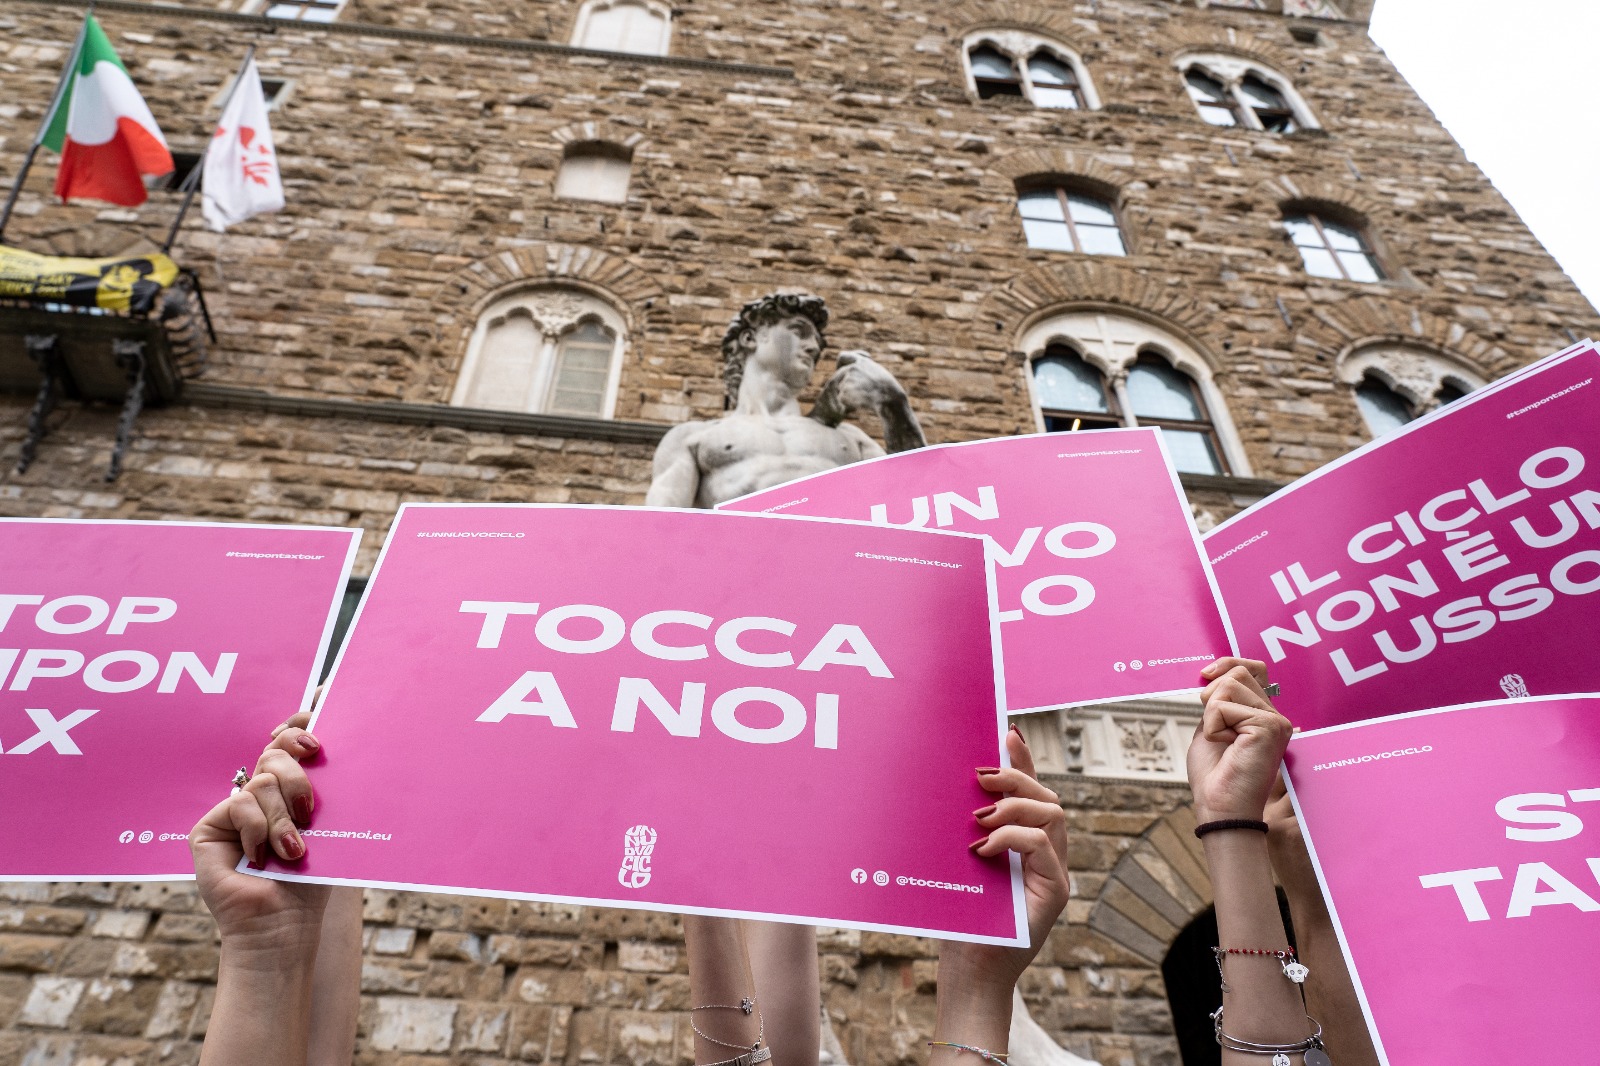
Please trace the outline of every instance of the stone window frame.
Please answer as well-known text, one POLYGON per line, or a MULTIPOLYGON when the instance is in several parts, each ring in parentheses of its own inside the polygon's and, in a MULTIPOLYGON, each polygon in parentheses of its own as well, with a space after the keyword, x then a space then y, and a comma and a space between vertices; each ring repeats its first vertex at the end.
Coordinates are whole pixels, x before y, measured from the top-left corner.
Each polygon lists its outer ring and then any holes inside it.
POLYGON ((1125 425, 1159 425, 1162 420, 1136 421, 1126 387, 1127 376, 1141 356, 1158 356, 1193 382, 1208 421, 1222 476, 1245 478, 1254 476, 1242 441, 1214 376, 1220 366, 1203 354, 1199 345, 1167 323, 1124 306, 1095 304, 1054 308, 1032 317, 1019 333, 1016 348, 1024 354, 1022 369, 1037 432, 1046 432, 1045 418, 1034 382, 1033 365, 1053 345, 1065 346, 1102 374, 1114 399, 1112 406, 1125 425))
POLYGON ((1297 131, 1322 128, 1311 108, 1295 88, 1291 80, 1260 61, 1223 52, 1189 52, 1179 55, 1176 65, 1185 95, 1200 113, 1199 105, 1193 99, 1187 80, 1188 73, 1195 68, 1223 85, 1239 123, 1231 127, 1216 126, 1220 129, 1239 129, 1268 133, 1254 109, 1240 95, 1240 86, 1247 77, 1255 77, 1283 96, 1297 126, 1297 131))
POLYGON ((977 85, 970 58, 973 50, 987 45, 1010 59, 1017 74, 1023 97, 1033 104, 1032 85, 1027 73, 1027 60, 1041 50, 1070 67, 1076 76, 1078 93, 1084 103, 1081 109, 1060 108, 1048 110, 1099 110, 1102 106, 1101 99, 1082 57, 1078 51, 1056 40, 1031 31, 1015 28, 991 28, 968 32, 962 39, 960 50, 961 67, 968 93, 975 100, 979 99, 977 85))
POLYGON ((568 142, 564 146, 552 187, 552 193, 557 199, 604 204, 623 204, 627 202, 632 183, 634 154, 634 147, 601 138, 568 142), (570 191, 565 194, 561 193, 562 174, 569 162, 576 158, 604 158, 620 163, 626 168, 626 176, 622 182, 621 195, 617 197, 572 195, 570 191))
POLYGON ((1409 423, 1444 405, 1441 394, 1447 387, 1468 394, 1485 386, 1489 380, 1461 358, 1412 343, 1378 340, 1353 345, 1338 356, 1335 368, 1335 378, 1350 390, 1351 400, 1369 433, 1375 440, 1380 435, 1362 412, 1355 393, 1368 381, 1373 381, 1392 392, 1406 404, 1410 413, 1409 423))
POLYGON ((1041 191, 1055 191, 1066 219, 1065 224, 1073 244, 1072 250, 1037 247, 1027 242, 1024 224, 1024 241, 1029 250, 1055 254, 1084 255, 1110 259, 1126 258, 1136 254, 1136 244, 1127 221, 1121 190, 1107 183, 1070 174, 1042 173, 1016 178, 1014 188, 1018 222, 1022 223, 1021 202, 1023 195, 1041 191), (1076 224, 1072 221, 1068 198, 1074 195, 1095 201, 1106 207, 1113 216, 1123 249, 1121 255, 1105 252, 1085 252, 1076 230, 1076 224))
POLYGON ((670 55, 674 26, 674 8, 660 0, 585 0, 576 17, 570 41, 572 47, 601 51, 612 51, 621 54, 641 54, 661 56, 670 55), (642 7, 659 16, 664 24, 658 51, 642 53, 625 52, 614 48, 601 48, 583 43, 595 12, 610 9, 620 5, 642 7))
POLYGON ((255 14, 283 21, 302 22, 313 24, 325 24, 337 21, 348 0, 247 0, 240 10, 244 14, 255 14), (274 7, 291 7, 299 9, 297 13, 289 16, 269 14, 274 7), (311 11, 328 13, 326 18, 309 19, 304 16, 311 11))
POLYGON ((1282 220, 1279 224, 1287 242, 1293 248, 1305 276, 1324 281, 1339 281, 1362 286, 1378 285, 1395 280, 1398 274, 1391 257, 1376 238, 1366 216, 1341 205, 1318 202, 1290 201, 1280 205, 1282 220), (1338 277, 1311 272, 1288 224, 1291 217, 1309 220, 1316 229, 1323 247, 1327 251, 1340 272, 1338 277), (1329 222, 1354 234, 1362 251, 1378 276, 1373 282, 1353 279, 1336 249, 1326 237, 1326 226, 1329 222))
POLYGON ((614 300, 589 287, 568 283, 518 287, 497 296, 480 309, 448 404, 465 407, 479 373, 484 343, 490 329, 515 314, 530 318, 540 333, 539 351, 533 354, 536 364, 528 395, 519 404, 493 408, 536 414, 558 414, 564 417, 614 419, 629 334, 627 319, 614 300), (586 323, 596 322, 613 334, 613 347, 607 370, 607 384, 599 415, 553 412, 549 410, 561 340, 586 323))

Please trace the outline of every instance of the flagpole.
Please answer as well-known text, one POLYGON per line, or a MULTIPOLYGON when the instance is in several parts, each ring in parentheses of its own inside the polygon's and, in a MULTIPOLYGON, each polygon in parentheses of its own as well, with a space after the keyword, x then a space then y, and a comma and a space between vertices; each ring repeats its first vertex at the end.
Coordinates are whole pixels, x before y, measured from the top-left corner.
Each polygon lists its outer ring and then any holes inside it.
MULTIPOLYGON (((182 186, 185 195, 161 250, 163 254, 169 253, 178 236, 182 224, 198 189, 207 156, 215 138, 214 133, 208 133, 206 144, 199 159, 190 173, 186 176, 182 186)), ((249 46, 233 83, 221 104, 221 113, 225 114, 247 71, 256 49, 256 45, 253 41, 249 46)))
POLYGON ((26 154, 21 167, 13 182, 4 205, 0 212, 0 239, 11 217, 15 204, 47 131, 53 120, 79 61, 89 21, 93 14, 94 5, 91 3, 80 28, 67 62, 58 81, 50 106, 47 110, 36 135, 26 154))

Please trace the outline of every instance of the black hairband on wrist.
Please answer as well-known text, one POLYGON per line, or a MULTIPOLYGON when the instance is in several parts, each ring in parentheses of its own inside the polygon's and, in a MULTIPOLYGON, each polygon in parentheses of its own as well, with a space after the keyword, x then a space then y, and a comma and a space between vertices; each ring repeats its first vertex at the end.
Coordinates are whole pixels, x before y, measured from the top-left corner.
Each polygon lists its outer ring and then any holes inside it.
POLYGON ((1193 833, 1198 839, 1209 833, 1223 830, 1238 829, 1247 829, 1259 831, 1264 833, 1268 832, 1268 826, 1265 821, 1244 819, 1225 819, 1207 822, 1196 826, 1193 833))

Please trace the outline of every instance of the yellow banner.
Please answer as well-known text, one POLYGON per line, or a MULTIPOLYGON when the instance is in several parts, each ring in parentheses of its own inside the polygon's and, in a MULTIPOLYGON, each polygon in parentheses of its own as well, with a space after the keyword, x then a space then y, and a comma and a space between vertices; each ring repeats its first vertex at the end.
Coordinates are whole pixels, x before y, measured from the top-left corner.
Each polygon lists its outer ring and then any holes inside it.
POLYGON ((39 304, 56 303, 136 313, 149 313, 162 289, 172 284, 178 276, 177 264, 166 255, 155 253, 145 256, 100 259, 46 256, 0 245, 0 298, 20 299, 39 304))

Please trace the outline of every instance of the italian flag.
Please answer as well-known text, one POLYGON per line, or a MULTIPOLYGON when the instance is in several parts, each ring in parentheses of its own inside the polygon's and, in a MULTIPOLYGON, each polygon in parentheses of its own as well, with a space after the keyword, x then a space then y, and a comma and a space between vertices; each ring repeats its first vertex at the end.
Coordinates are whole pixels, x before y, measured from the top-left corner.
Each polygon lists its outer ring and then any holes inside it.
POLYGON ((54 192, 64 200, 84 197, 126 206, 138 206, 148 199, 142 176, 167 174, 175 168, 164 139, 150 111, 96 19, 88 15, 63 88, 54 103, 41 143, 62 155, 54 192))

